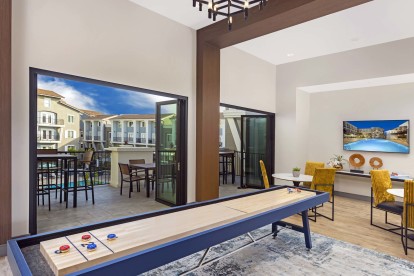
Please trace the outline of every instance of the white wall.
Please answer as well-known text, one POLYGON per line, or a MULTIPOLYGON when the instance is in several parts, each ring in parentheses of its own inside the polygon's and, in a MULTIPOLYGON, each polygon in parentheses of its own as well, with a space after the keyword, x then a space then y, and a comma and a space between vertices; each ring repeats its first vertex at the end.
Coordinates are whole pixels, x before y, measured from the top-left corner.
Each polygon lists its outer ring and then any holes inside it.
MULTIPOLYGON (((298 87, 365 79, 412 73, 414 72, 414 38, 398 41, 325 56, 276 66, 277 81, 276 86, 276 143, 275 170, 279 172, 290 171, 292 167, 297 166, 303 167, 307 158, 314 159, 314 156, 309 155, 307 150, 312 147, 308 145, 309 139, 306 126, 307 114, 309 107, 306 99, 297 99, 303 96, 303 92, 297 91, 298 87)), ((331 110, 331 114, 326 112, 325 117, 335 116, 335 110, 331 110)), ((365 111, 354 111, 362 117, 365 111)), ((400 102, 405 101, 404 98, 399 97, 395 99, 400 102)), ((351 98, 345 98, 344 103, 351 102, 351 98)))
POLYGON ((75 0, 67 1, 45 0, 22 0, 13 2, 13 40, 12 59, 13 65, 12 94, 12 157, 12 219, 12 236, 28 234, 29 168, 28 156, 29 152, 29 67, 33 67, 139 87, 181 95, 189 96, 188 191, 189 202, 195 200, 195 136, 195 31, 149 11, 128 1, 110 0, 75 0))
POLYGON ((276 66, 251 55, 234 47, 229 47, 221 50, 220 83, 220 99, 221 103, 229 104, 242 107, 255 109, 274 113, 276 108, 275 104, 276 98, 275 89, 276 91, 276 66))
MULTIPOLYGON (((347 158, 355 152, 347 151, 343 151, 342 132, 342 122, 349 120, 389 120, 410 119, 412 123, 414 119, 414 109, 412 108, 414 101, 414 83, 366 88, 329 92, 308 94, 310 101, 310 110, 308 120, 308 132, 307 137, 308 143, 307 159, 322 161, 327 162, 335 154, 340 154, 347 158)), ((414 177, 414 159, 411 154, 384 153, 372 152, 357 152, 362 154, 366 160, 365 166, 362 168, 366 173, 371 169, 369 165, 369 159, 375 156, 380 157, 383 161, 383 168, 403 174, 408 174, 414 177)), ((356 193, 369 196, 370 192, 370 179, 364 180, 339 176, 337 178, 335 190, 351 193, 356 193)), ((345 169, 350 168, 346 164, 345 169)))

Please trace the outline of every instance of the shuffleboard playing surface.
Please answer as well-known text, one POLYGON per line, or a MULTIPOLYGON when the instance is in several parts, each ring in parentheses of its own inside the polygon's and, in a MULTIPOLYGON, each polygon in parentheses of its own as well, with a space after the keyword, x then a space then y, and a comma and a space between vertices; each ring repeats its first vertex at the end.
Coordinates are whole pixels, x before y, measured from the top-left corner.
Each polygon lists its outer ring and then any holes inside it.
POLYGON ((86 268, 102 262, 114 259, 168 242, 223 225, 263 212, 296 202, 314 196, 314 192, 303 191, 299 193, 289 193, 285 188, 235 199, 231 199, 216 203, 156 216, 108 227, 98 229, 61 238, 41 242, 41 251, 55 274, 60 275, 86 268), (92 252, 87 251, 81 240, 82 234, 91 234, 93 242, 98 246, 96 250, 92 252), (71 252, 60 254, 53 253, 60 245, 71 243, 71 252), (118 238, 111 241, 107 240, 107 234, 116 234, 118 238))

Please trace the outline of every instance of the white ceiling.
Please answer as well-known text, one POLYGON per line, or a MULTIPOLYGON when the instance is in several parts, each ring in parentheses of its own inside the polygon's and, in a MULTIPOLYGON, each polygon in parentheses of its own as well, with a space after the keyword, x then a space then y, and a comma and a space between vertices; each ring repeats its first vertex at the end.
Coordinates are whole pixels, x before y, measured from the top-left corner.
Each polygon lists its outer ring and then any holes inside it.
MULTIPOLYGON (((235 47, 276 65, 364 47, 402 39, 414 36, 414 0, 374 0, 374 1, 340 12, 314 20, 258 38, 234 46, 235 47)), ((212 23, 208 20, 206 8, 201 12, 192 6, 192 0, 129 0, 135 3, 155 12, 194 29, 198 29, 212 23)))
POLYGON ((299 87, 296 89, 310 93, 331 92, 341 90, 346 90, 358 88, 375 87, 389 85, 410 83, 414 83, 414 74, 405 74, 403 75, 397 75, 384 77, 367 79, 342 82, 333 83, 303 87, 299 87))

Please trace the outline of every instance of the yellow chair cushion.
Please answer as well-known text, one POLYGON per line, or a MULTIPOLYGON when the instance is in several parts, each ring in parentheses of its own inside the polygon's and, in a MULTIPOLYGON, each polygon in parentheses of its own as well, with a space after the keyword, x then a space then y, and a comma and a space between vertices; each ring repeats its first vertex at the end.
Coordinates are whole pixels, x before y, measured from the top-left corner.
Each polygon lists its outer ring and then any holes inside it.
POLYGON ((405 180, 404 185, 404 208, 402 220, 403 220, 403 226, 405 226, 409 228, 414 228, 414 206, 408 205, 406 204, 414 204, 414 181, 412 180, 405 180), (407 217, 407 226, 406 223, 406 215, 407 217))
POLYGON ((384 202, 388 202, 395 201, 395 200, 394 196, 388 193, 387 190, 388 189, 392 188, 392 184, 389 172, 388 170, 372 170, 371 173, 371 177, 373 193, 374 201, 374 206, 376 206, 381 203, 384 202))
MULTIPOLYGON (((317 168, 324 168, 325 164, 326 163, 321 162, 307 161, 306 163, 305 170, 304 174, 307 175, 314 176, 315 170, 317 168)), ((310 188, 311 186, 311 182, 303 182, 303 186, 310 188)))
POLYGON ((316 168, 314 174, 313 179, 311 183, 311 189, 325 192, 329 192, 332 197, 333 190, 333 187, 336 173, 336 169, 334 168, 316 168), (320 186, 316 184, 324 184, 324 186, 320 186), (325 186, 328 185, 330 186, 325 186))

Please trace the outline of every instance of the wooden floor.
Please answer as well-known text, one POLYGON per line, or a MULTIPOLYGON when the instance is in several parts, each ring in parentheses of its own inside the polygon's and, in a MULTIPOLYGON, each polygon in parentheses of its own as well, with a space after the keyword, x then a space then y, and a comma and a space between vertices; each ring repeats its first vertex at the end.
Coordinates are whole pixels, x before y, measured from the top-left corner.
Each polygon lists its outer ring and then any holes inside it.
MULTIPOLYGON (((335 199, 335 221, 333 222, 327 219, 320 217, 317 218, 317 223, 310 221, 310 225, 311 231, 317 233, 374 250, 414 262, 414 250, 408 250, 408 256, 405 255, 401 242, 400 236, 370 225, 370 206, 369 202, 336 196, 335 199)), ((374 210, 374 223, 384 225, 384 212, 378 210, 374 210)), ((286 220, 296 224, 301 224, 301 217, 296 215, 286 220)), ((389 221, 399 225, 400 223, 400 217, 393 215, 389 215, 389 221)), ((327 204, 320 212, 325 214, 330 212, 331 204, 327 204)), ((410 245, 414 248, 414 241, 411 241, 410 245)))

